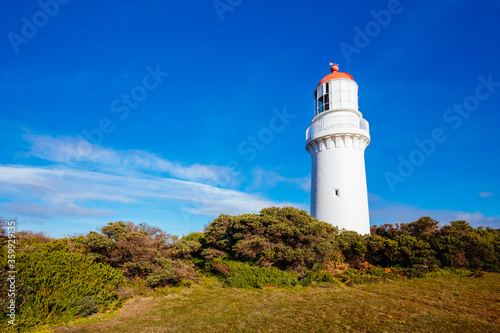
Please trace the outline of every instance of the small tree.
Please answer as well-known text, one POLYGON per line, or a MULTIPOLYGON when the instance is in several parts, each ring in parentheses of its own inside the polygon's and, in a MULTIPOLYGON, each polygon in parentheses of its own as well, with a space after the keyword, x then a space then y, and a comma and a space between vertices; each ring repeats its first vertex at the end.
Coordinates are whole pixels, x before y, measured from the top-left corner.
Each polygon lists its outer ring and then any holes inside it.
MULTIPOLYGON (((169 235, 158 228, 143 224, 136 225, 130 222, 119 221, 110 223, 100 229, 101 233, 91 232, 81 239, 76 240, 83 245, 89 255, 93 257, 98 261, 107 263, 114 267, 122 269, 125 275, 130 278, 138 278, 145 279, 151 287, 156 287, 179 283, 183 280, 198 280, 193 264, 185 259, 187 255, 184 241, 179 247, 177 237, 169 235)), ((188 252, 194 249, 190 248, 188 252)))
POLYGON ((216 253, 240 260, 248 260, 265 267, 274 266, 281 269, 289 269, 299 271, 306 267, 311 267, 314 262, 324 262, 337 257, 339 249, 336 239, 339 230, 327 223, 316 220, 305 211, 290 207, 279 208, 273 207, 261 210, 260 214, 246 214, 238 216, 221 215, 206 227, 206 243, 203 254, 210 256, 216 253))

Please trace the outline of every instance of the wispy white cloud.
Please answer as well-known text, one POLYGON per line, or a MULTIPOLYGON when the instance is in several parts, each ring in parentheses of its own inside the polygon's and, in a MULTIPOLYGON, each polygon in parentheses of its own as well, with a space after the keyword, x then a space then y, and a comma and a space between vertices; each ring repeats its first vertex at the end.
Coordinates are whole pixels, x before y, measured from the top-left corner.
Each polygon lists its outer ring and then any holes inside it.
MULTIPOLYGON (((0 200, 0 211, 14 215, 29 216, 37 219, 61 217, 80 217, 115 216, 119 207, 136 207, 138 211, 162 213, 174 207, 189 222, 191 215, 213 217, 222 214, 233 214, 255 213, 267 206, 294 206, 305 210, 307 205, 288 202, 279 202, 254 193, 273 188, 281 184, 306 191, 310 190, 310 176, 294 178, 283 177, 275 170, 266 170, 256 166, 251 172, 250 184, 243 192, 231 187, 238 185, 241 175, 228 167, 213 165, 189 165, 165 159, 158 155, 140 150, 121 151, 92 144, 80 137, 55 137, 44 135, 26 135, 25 139, 32 145, 28 156, 40 158, 53 163, 47 167, 0 165, 0 200)), ((373 224, 412 222, 422 216, 430 216, 442 223, 463 219, 475 226, 500 227, 500 219, 486 216, 480 212, 466 212, 441 209, 427 209, 403 203, 390 201, 369 193, 370 207, 370 217, 373 224)), ((480 197, 492 196, 492 192, 481 192, 480 197)))
MULTIPOLYGON (((251 191, 238 191, 242 177, 239 173, 228 167, 215 165, 187 164, 168 160, 158 155, 141 150, 117 150, 93 144, 81 137, 55 137, 47 135, 25 134, 24 138, 30 145, 29 151, 23 157, 43 159, 51 164, 44 166, 20 165, 0 165, 0 211, 5 214, 29 218, 37 223, 42 222, 73 220, 88 217, 105 217, 110 220, 128 218, 126 211, 136 216, 146 216, 150 213, 154 213, 157 219, 167 216, 176 223, 196 224, 214 218, 220 214, 233 214, 256 213, 265 207, 290 205, 305 209, 304 205, 272 200, 251 191)), ((274 171, 268 172, 258 167, 252 174, 257 178, 254 185, 273 186, 279 183, 286 183, 301 188, 308 182, 303 179, 289 179, 280 176, 274 171)), ((192 225, 198 229, 202 226, 192 225)))
POLYGON ((251 185, 247 187, 248 191, 267 189, 276 187, 279 183, 283 183, 296 188, 306 191, 310 190, 310 176, 303 177, 297 178, 290 178, 282 176, 274 170, 269 171, 264 169, 260 167, 256 167, 251 171, 252 181, 251 185))
POLYGON ((40 204, 21 202, 17 202, 13 203, 6 203, 4 212, 8 214, 11 213, 11 214, 27 216, 39 218, 48 218, 70 216, 105 216, 114 214, 112 210, 85 208, 72 203, 64 204, 53 204, 49 205, 45 204, 40 204))
POLYGON ((108 203, 118 203, 130 205, 145 206, 152 200, 158 202, 163 201, 176 205, 182 210, 190 214, 216 216, 223 213, 232 214, 254 213, 265 207, 272 206, 298 205, 272 201, 256 195, 200 183, 140 174, 132 175, 114 175, 91 171, 71 169, 63 170, 54 167, 0 166, 0 174, 1 196, 11 198, 11 203, 5 204, 3 208, 10 213, 14 214, 34 216, 61 216, 65 215, 82 216, 108 215, 112 213, 109 209, 93 209, 85 208, 86 204, 98 202, 102 207, 108 203))
POLYGON ((468 222, 473 226, 475 227, 482 226, 487 226, 495 228, 500 228, 500 218, 488 217, 486 217, 483 213, 479 212, 469 213, 471 212, 457 212, 455 216, 456 216, 456 220, 464 220, 468 222))
MULTIPOLYGON (((45 168, 28 166, 22 167, 6 166, 0 167, 0 180, 3 184, 3 192, 14 196, 26 190, 32 194, 31 200, 42 200, 45 204, 57 205, 72 204, 78 201, 82 202, 95 201, 137 204, 144 200, 172 200, 180 205, 182 210, 190 214, 215 215, 222 213, 235 214, 258 211, 263 208, 274 205, 281 206, 294 204, 274 202, 250 192, 270 188, 282 183, 307 191, 310 186, 309 177, 299 178, 286 178, 273 171, 267 171, 257 166, 251 173, 252 182, 245 192, 224 188, 237 186, 242 177, 235 170, 224 166, 195 164, 187 165, 165 159, 158 155, 141 150, 129 150, 121 151, 92 144, 82 137, 55 137, 48 135, 25 134, 24 139, 32 145, 27 157, 36 157, 56 164, 45 168), (164 177, 164 172, 171 177, 164 177)), ((46 213, 38 207, 23 204, 23 208, 32 212, 39 212, 43 215, 50 215, 48 207, 46 213)), ((11 205, 9 210, 17 210, 20 205, 11 205)), ((90 212, 99 214, 100 210, 90 212)))
POLYGON ((494 195, 494 193, 490 192, 481 192, 480 191, 479 196, 483 198, 490 197, 494 195))
POLYGON ((117 150, 90 143, 82 137, 55 137, 47 135, 39 135, 27 134, 23 137, 31 144, 31 149, 27 156, 32 156, 71 167, 77 166, 90 168, 99 171, 113 171, 113 173, 129 173, 133 170, 141 171, 166 173, 172 177, 185 180, 201 182, 224 187, 232 187, 238 184, 240 180, 239 174, 229 167, 216 165, 204 165, 200 164, 186 165, 182 163, 168 160, 156 154, 141 150, 117 150))

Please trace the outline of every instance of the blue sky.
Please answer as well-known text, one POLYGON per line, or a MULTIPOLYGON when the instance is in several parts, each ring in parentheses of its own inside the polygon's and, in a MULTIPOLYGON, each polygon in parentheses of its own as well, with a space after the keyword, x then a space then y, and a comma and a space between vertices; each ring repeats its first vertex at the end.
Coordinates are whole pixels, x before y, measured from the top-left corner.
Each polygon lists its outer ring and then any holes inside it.
POLYGON ((411 222, 422 216, 430 216, 443 223, 464 218, 472 224, 500 228, 500 186, 497 129, 500 118, 500 4, 496 1, 422 1, 319 1, 307 4, 302 1, 130 1, 111 2, 70 0, 4 1, 0 17, 0 216, 17 219, 20 230, 44 231, 53 237, 85 233, 117 220, 149 223, 177 236, 199 230, 220 214, 257 213, 262 207, 291 205, 309 211, 311 159, 305 148, 305 131, 313 117, 313 91, 320 80, 329 73, 329 61, 340 63, 340 70, 350 73, 359 85, 359 109, 370 123, 371 141, 365 153, 371 224, 411 222))

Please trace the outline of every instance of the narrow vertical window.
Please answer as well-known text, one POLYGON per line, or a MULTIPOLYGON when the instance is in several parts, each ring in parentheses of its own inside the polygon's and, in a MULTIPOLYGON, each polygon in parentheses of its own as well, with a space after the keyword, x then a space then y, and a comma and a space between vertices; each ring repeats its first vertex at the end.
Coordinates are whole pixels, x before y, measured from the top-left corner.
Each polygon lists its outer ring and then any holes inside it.
POLYGON ((318 115, 318 105, 317 90, 315 90, 314 93, 314 111, 315 116, 318 115))
POLYGON ((335 197, 339 197, 340 196, 340 192, 339 189, 335 189, 334 191, 334 195, 335 197))

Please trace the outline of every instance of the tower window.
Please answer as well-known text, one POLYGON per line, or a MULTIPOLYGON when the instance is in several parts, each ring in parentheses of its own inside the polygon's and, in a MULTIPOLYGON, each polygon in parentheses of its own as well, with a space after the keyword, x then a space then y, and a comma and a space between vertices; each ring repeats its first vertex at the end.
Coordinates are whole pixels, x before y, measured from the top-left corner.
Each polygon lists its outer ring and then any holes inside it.
POLYGON ((335 197, 339 197, 340 196, 340 192, 339 189, 335 189, 334 191, 334 195, 335 197))

